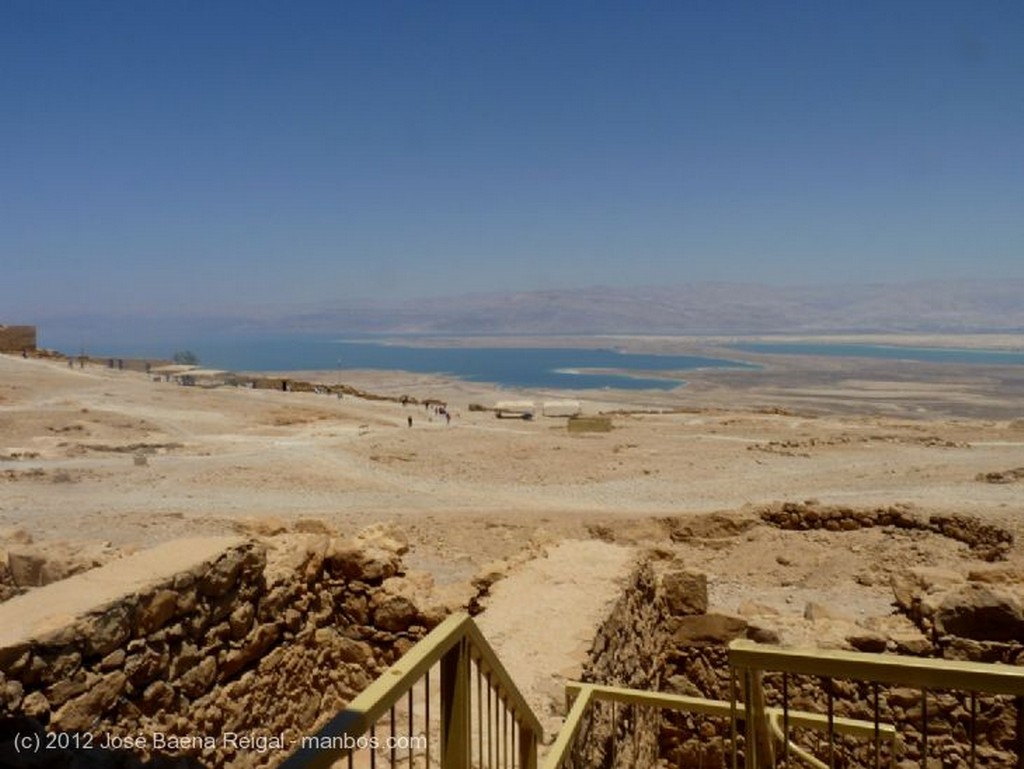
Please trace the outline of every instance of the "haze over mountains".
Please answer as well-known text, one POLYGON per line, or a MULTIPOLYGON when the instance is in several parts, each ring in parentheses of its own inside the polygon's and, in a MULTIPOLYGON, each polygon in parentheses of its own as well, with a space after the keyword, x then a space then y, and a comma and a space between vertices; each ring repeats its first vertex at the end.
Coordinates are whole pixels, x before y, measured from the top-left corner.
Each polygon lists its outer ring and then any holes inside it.
MULTIPOLYGON (((563 333, 742 334, 804 332, 876 331, 925 332, 1010 331, 1024 328, 1024 280, 999 283, 921 283, 898 285, 811 286, 781 287, 736 283, 706 283, 657 288, 594 287, 585 289, 483 294, 414 302, 369 312, 362 318, 350 318, 351 323, 367 322, 367 330, 419 333, 563 333)), ((320 311, 296 314, 285 320, 297 327, 333 329, 339 313, 326 308, 320 311)))
POLYGON ((246 334, 283 332, 482 335, 489 334, 737 334, 883 332, 923 333, 1024 332, 1024 279, 998 281, 932 282, 830 286, 773 286, 739 283, 698 283, 665 287, 633 288, 601 287, 509 293, 496 292, 398 302, 361 301, 320 303, 301 306, 223 308, 178 315, 168 312, 46 314, 7 321, 38 322, 43 340, 88 337, 94 346, 100 339, 140 342, 150 339, 185 338, 199 334, 246 334))

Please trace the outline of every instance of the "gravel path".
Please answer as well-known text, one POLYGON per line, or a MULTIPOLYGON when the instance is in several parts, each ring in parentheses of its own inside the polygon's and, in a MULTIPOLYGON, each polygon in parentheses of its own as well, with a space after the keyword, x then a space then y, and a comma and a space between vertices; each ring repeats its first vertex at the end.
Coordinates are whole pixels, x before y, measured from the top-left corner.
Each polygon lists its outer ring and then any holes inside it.
POLYGON ((606 619, 612 606, 621 594, 622 585, 634 562, 633 549, 594 540, 586 541, 566 540, 547 550, 546 556, 532 560, 493 587, 484 612, 476 620, 500 659, 541 721, 547 740, 552 739, 560 725, 564 706, 564 685, 567 680, 577 680, 598 626, 606 619))

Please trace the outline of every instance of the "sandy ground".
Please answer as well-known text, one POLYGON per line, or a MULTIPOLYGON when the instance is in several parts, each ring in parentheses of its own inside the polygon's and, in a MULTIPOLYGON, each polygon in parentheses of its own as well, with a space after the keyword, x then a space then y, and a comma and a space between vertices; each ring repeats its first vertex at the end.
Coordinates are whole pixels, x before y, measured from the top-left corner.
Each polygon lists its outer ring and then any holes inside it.
MULTIPOLYGON (((1024 467, 1024 367, 949 367, 852 359, 760 358, 765 370, 690 372, 687 387, 672 391, 576 393, 586 413, 613 412, 611 432, 571 434, 564 419, 502 420, 468 406, 511 397, 543 401, 566 393, 519 393, 418 375, 344 372, 344 382, 378 394, 443 399, 455 415, 450 425, 420 405, 269 390, 185 387, 99 366, 71 369, 61 362, 0 355, 0 539, 22 529, 38 540, 102 540, 129 550, 184 536, 235 534, 239 520, 317 518, 344 533, 381 520, 399 524, 413 545, 406 563, 432 573, 439 584, 469 580, 486 562, 515 555, 529 543, 616 541, 615 553, 659 546, 709 574, 713 605, 730 611, 752 601, 798 617, 808 601, 832 602, 861 619, 891 612, 887 574, 899 565, 962 565, 971 559, 964 546, 917 532, 791 533, 760 526, 724 526, 711 513, 739 514, 772 501, 811 499, 857 507, 907 503, 924 512, 968 512, 1021 533, 1024 483, 981 483, 978 474, 1024 467), (666 519, 681 517, 712 526, 702 537, 672 544, 666 519)), ((533 575, 527 599, 490 624, 498 645, 555 675, 567 669, 558 643, 544 662, 530 657, 529 642, 515 635, 524 607, 557 604, 567 646, 578 654, 580 629, 592 626, 593 605, 563 597, 616 579, 620 567, 595 568, 592 580, 568 558, 547 559, 562 573, 533 575)), ((322 378, 333 385, 337 371, 322 378)))

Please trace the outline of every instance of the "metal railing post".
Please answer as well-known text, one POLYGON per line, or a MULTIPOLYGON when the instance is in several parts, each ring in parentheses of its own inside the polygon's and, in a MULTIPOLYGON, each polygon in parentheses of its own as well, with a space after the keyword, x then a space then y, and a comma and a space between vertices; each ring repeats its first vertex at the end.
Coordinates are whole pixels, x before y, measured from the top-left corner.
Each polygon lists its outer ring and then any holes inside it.
POLYGON ((538 763, 537 739, 532 729, 524 723, 519 725, 518 734, 518 763, 515 765, 521 769, 537 769, 538 763))
POLYGON ((441 756, 443 769, 470 769, 470 744, 469 659, 466 641, 462 639, 441 658, 441 756))

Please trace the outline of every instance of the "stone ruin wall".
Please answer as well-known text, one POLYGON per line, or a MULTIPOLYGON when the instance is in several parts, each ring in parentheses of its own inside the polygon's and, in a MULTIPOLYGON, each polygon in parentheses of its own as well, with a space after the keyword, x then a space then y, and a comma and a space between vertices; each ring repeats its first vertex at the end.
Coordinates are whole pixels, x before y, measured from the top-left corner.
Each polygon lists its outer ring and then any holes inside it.
MULTIPOLYGON (((922 530, 965 543, 979 563, 965 574, 925 567, 910 568, 894 574, 891 586, 896 607, 921 631, 916 638, 886 635, 861 629, 846 637, 846 647, 865 652, 895 652, 908 655, 986 662, 1024 663, 1024 573, 1001 562, 1014 544, 1011 532, 965 515, 922 516, 901 505, 866 510, 807 503, 778 503, 760 511, 763 522, 785 529, 846 531, 875 526, 922 530)), ((879 719, 896 726, 900 737, 894 764, 902 767, 921 766, 923 715, 927 706, 927 765, 963 769, 968 766, 971 723, 970 697, 966 692, 930 691, 925 706, 920 689, 879 686, 879 719)), ((676 620, 664 653, 663 688, 674 693, 723 700, 730 698, 727 646, 738 638, 777 644, 773 631, 754 620, 723 614, 705 614, 676 620)), ((662 719, 661 756, 675 765, 722 769, 730 764, 728 720, 668 714, 662 719)), ((830 690, 836 715, 871 721, 874 717, 874 688, 867 683, 793 676, 788 684, 792 708, 825 714, 830 690)), ((977 759, 984 765, 1014 766, 1017 710, 1012 697, 978 696, 976 724, 977 759)), ((837 738, 839 761, 863 766, 874 765, 873 747, 862 740, 837 738)), ((768 674, 763 683, 768 705, 782 704, 782 676, 768 674)), ((804 744, 813 746, 818 737, 804 734, 804 744)))
MULTIPOLYGON (((182 543, 169 543, 0 603, 0 715, 18 732, 91 735, 90 766, 123 766, 136 759, 125 750, 99 748, 112 742, 136 740, 133 753, 160 767, 242 767, 275 765, 295 747, 295 739, 313 732, 444 617, 446 609, 422 609, 415 605, 402 575, 401 547, 386 537, 357 542, 316 535, 289 535, 262 542, 225 537, 204 557, 181 556, 182 543), (70 616, 51 615, 20 636, 8 629, 30 610, 26 601, 37 607, 49 603, 70 616), (85 606, 89 592, 128 584, 113 600, 85 606), (132 584, 133 576, 148 563, 164 564, 162 574, 132 584), (172 760, 151 749, 159 738, 172 760)), ((0 734, 0 766, 35 766, 40 756, 13 755, 0 734)), ((46 766, 72 766, 75 751, 45 750, 46 766)), ((183 546, 193 553, 210 539, 183 546)))
MULTIPOLYGON (((160 560, 151 550, 30 592, 0 605, 0 716, 16 717, 24 727, 125 738, 159 733, 180 738, 234 734, 268 741, 265 749, 238 749, 223 743, 191 746, 171 763, 137 749, 156 766, 267 766, 276 764, 294 745, 277 750, 272 740, 310 734, 445 616, 447 609, 429 606, 408 588, 397 543, 379 531, 368 539, 342 540, 323 533, 292 534, 255 541, 235 538, 184 568, 172 568, 106 602, 85 607, 75 622, 59 622, 13 642, 4 624, 21 601, 48 602, 48 590, 65 591, 134 560, 160 560)), ((743 617, 708 612, 706 577, 656 553, 637 566, 595 637, 581 678, 585 681, 728 700, 727 644, 736 637, 774 643, 771 631, 743 617)), ((1010 584, 1024 585, 1024 576, 1005 564, 981 562, 1005 553, 1013 537, 968 518, 922 520, 898 509, 849 512, 788 503, 761 511, 767 524, 798 528, 912 524, 967 542, 979 557, 979 567, 965 576, 912 568, 892 583, 897 605, 922 630, 921 643, 896 644, 866 633, 846 641, 858 648, 1012 663, 1024 661, 1024 609, 1004 592, 1010 584), (989 629, 1012 627, 1015 638, 988 639, 989 629)), ((572 766, 654 766, 656 755, 682 766, 728 766, 729 721, 617 706, 613 725, 606 707, 581 730, 572 766)), ((929 695, 929 756, 947 766, 964 766, 970 710, 964 695, 937 691, 929 695)), ((1006 698, 978 698, 978 756, 988 765, 1012 764, 1016 709, 1006 698)), ((897 759, 919 763, 922 706, 918 690, 883 687, 881 717, 908 735, 897 759)), ((871 719, 871 692, 864 685, 836 680, 831 686, 837 715, 871 719)), ((793 708, 825 713, 827 699, 821 681, 793 679, 789 682, 793 708)), ((851 743, 842 748, 854 763, 870 764, 869 746, 851 743)), ((36 766, 4 753, 4 735, 0 734, 0 766, 36 766)), ((779 682, 769 675, 764 685, 769 705, 779 702, 779 682)), ((127 754, 112 752, 105 766, 121 766, 127 754)))
POLYGON ((32 352, 37 349, 37 330, 35 326, 29 325, 14 325, 8 326, 0 325, 0 353, 21 353, 25 351, 32 352))
MULTIPOLYGON (((749 637, 749 627, 740 622, 719 628, 721 635, 707 637, 690 645, 673 643, 666 657, 665 689, 676 693, 722 700, 729 700, 727 645, 734 638, 749 637)), ((667 714, 663 718, 660 736, 661 754, 672 765, 724 769, 732 764, 729 751, 730 721, 682 714, 667 714)), ((964 769, 968 766, 971 722, 969 694, 959 692, 929 692, 927 702, 928 724, 928 766, 964 769)), ((790 676, 788 687, 791 709, 825 714, 831 689, 835 716, 873 721, 874 690, 870 684, 836 679, 826 683, 816 678, 790 676)), ((1016 709, 1011 697, 979 696, 977 702, 976 732, 977 758, 982 766, 1012 766, 1016 764, 1016 709)), ((879 721, 895 725, 900 736, 893 765, 908 768, 921 766, 923 709, 921 690, 911 688, 879 686, 879 721)), ((836 754, 841 765, 874 766, 873 748, 869 740, 836 736, 836 754)), ((782 706, 781 675, 766 675, 763 684, 767 705, 782 706)), ((797 729, 792 736, 807 748, 824 745, 825 736, 819 732, 801 734, 797 729)), ((889 765, 888 748, 883 742, 882 765, 889 765)), ((743 736, 738 736, 741 756, 743 736)), ((818 750, 819 759, 827 755, 818 750)))
MULTIPOLYGON (((683 616, 701 613, 707 610, 707 585, 705 575, 682 567, 677 563, 644 558, 629 576, 621 596, 597 631, 581 676, 583 682, 660 692, 665 669, 664 656, 674 624, 683 616)), ((581 728, 569 763, 570 767, 619 767, 623 769, 656 765, 659 754, 660 713, 652 709, 618 705, 613 709, 608 703, 597 703, 581 728)))
MULTIPOLYGON (((845 641, 849 649, 1024 665, 1024 573, 1002 563, 1014 540, 1010 532, 967 516, 920 516, 901 506, 864 510, 805 503, 780 503, 760 511, 764 523, 790 529, 851 530, 868 526, 889 526, 924 530, 966 543, 980 563, 964 575, 930 568, 911 568, 893 577, 894 604, 920 629, 918 637, 887 636, 857 628, 845 641)), ((583 680, 728 701, 730 694, 728 643, 737 638, 778 644, 776 634, 757 620, 708 611, 706 577, 675 562, 652 559, 639 565, 594 641, 583 680)), ((653 766, 657 756, 671 765, 723 769, 731 764, 730 746, 731 728, 728 720, 661 711, 659 715, 618 706, 615 725, 610 724, 608 705, 604 712, 586 722, 577 740, 573 766, 614 767, 653 766)), ((928 693, 927 765, 966 769, 970 762, 971 703, 968 693, 939 691, 928 693)), ((826 683, 816 678, 792 677, 787 684, 792 708, 826 714, 830 688, 836 715, 871 721, 875 715, 873 686, 839 679, 826 683)), ((978 761, 983 765, 1015 766, 1017 706, 1010 697, 978 696, 975 729, 978 761)), ((901 767, 921 766, 924 703, 919 689, 879 686, 880 721, 895 724, 900 737, 894 764, 901 767)), ((864 741, 837 737, 837 749, 845 765, 873 765, 872 745, 864 741)), ((782 704, 781 676, 767 675, 763 684, 768 705, 782 704)), ((808 746, 816 745, 817 735, 793 733, 808 746)), ((737 739, 742 757, 743 735, 737 739)))

